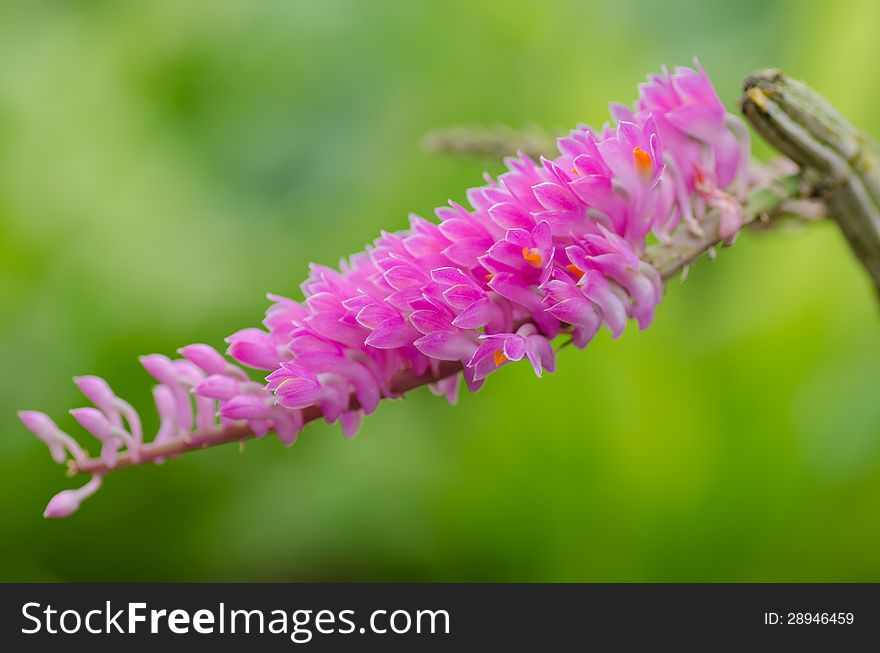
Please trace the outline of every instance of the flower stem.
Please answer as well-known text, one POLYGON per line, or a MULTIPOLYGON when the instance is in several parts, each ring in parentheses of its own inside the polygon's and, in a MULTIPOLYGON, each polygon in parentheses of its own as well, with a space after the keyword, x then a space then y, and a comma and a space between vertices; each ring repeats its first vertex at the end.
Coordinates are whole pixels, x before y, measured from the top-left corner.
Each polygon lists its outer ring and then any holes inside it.
MULTIPOLYGON (((720 234, 720 219, 717 212, 710 212, 700 223, 702 233, 697 235, 686 225, 682 225, 672 234, 670 242, 652 246, 647 249, 643 258, 657 269, 664 280, 669 280, 713 247, 723 243, 723 239, 720 234)), ((791 175, 776 179, 773 183, 752 190, 743 208, 742 225, 741 229, 761 218, 773 216, 787 200, 799 197, 802 193, 802 184, 799 175, 791 175)))
POLYGON ((858 131, 820 95, 802 82, 790 79, 778 70, 766 69, 752 74, 746 79, 741 104, 743 112, 760 134, 770 143, 800 166, 805 181, 813 185, 846 237, 853 251, 868 272, 880 294, 880 150, 868 137, 858 131))
POLYGON ((430 153, 455 155, 484 158, 496 160, 522 152, 534 159, 555 151, 557 134, 534 126, 523 130, 518 130, 504 125, 486 126, 459 126, 433 131, 425 135, 422 141, 423 148, 430 153))

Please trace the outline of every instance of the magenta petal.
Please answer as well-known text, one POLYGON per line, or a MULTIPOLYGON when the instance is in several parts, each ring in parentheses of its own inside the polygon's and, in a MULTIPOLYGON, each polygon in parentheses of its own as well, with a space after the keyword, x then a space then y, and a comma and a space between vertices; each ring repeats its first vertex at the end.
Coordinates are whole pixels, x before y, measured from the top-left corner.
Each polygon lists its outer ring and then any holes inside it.
POLYGON ((442 210, 438 209, 438 215, 443 221, 439 226, 439 230, 449 241, 456 242, 465 239, 484 239, 487 235, 485 228, 470 219, 464 219, 457 217, 450 219, 443 219, 442 210))
POLYGON ((220 411, 221 416, 234 420, 259 420, 266 419, 269 415, 270 406, 267 403, 266 398, 255 395, 239 395, 224 403, 220 411))
POLYGON ((470 282, 470 278, 458 268, 450 267, 441 267, 431 271, 430 275, 432 280, 437 283, 448 285, 466 284, 470 282))
POLYGON ((427 276, 413 266, 404 266, 396 266, 388 270, 384 275, 385 280, 393 289, 400 290, 414 286, 420 286, 428 281, 427 276))
POLYGON ((570 211, 574 211, 579 208, 579 204, 574 196, 560 185, 549 182, 536 185, 532 189, 536 198, 540 202, 541 206, 548 210, 570 211))
POLYGON ((279 357, 274 344, 268 334, 258 329, 244 329, 226 339, 229 344, 227 355, 243 365, 257 369, 270 370, 275 369, 278 363, 279 357))
POLYGON ((611 329, 613 337, 618 337, 624 331, 627 317, 625 304, 611 289, 603 276, 595 271, 589 271, 582 279, 584 295, 598 306, 602 313, 602 319, 611 329))
POLYGON ((485 240, 481 239, 464 239, 455 242, 442 252, 453 262, 464 267, 469 268, 476 265, 478 257, 484 254, 491 244, 485 240))
POLYGON ((272 427, 275 431, 277 436, 286 446, 290 446, 294 444, 303 425, 302 415, 297 411, 286 410, 280 407, 275 407, 272 411, 272 427))
POLYGON ((506 240, 497 241, 488 251, 488 257, 493 260, 504 265, 514 268, 520 267, 525 264, 522 254, 522 249, 524 246, 531 247, 531 236, 526 232, 519 230, 510 230, 519 236, 525 233, 528 238, 526 242, 530 243, 529 245, 518 245, 506 240))
POLYGON ((374 329, 381 323, 400 315, 393 307, 381 302, 377 302, 373 300, 369 305, 365 306, 358 311, 355 318, 360 325, 368 329, 374 329))
POLYGON ((534 219, 529 211, 516 204, 508 202, 502 202, 494 205, 488 209, 488 214, 501 228, 505 229, 518 228, 528 230, 534 225, 534 219))
POLYGON ((220 374, 213 374, 204 379, 194 390, 195 393, 203 397, 220 400, 228 400, 240 393, 241 382, 220 374))
POLYGON ((478 329, 488 324, 493 317, 495 312, 495 306, 489 298, 485 296, 471 304, 466 308, 453 320, 452 324, 457 327, 463 329, 478 329))
POLYGON ((466 386, 471 393, 475 393, 480 390, 484 383, 484 379, 476 377, 474 368, 468 367, 464 367, 462 375, 465 381, 466 386))
MULTIPOLYGON (((342 344, 354 347, 358 346, 363 343, 367 331, 357 324, 353 324, 330 314, 313 315, 306 319, 306 324, 317 333, 324 337, 342 344)), ((277 365, 277 361, 273 366, 277 365)))
POLYGON ((726 131, 715 141, 717 183, 722 188, 729 186, 735 179, 742 163, 742 158, 748 155, 742 151, 741 146, 733 135, 726 131))
POLYGON ((614 120, 621 122, 626 121, 631 122, 635 122, 635 118, 632 109, 629 107, 620 103, 613 102, 609 104, 609 111, 614 120))
POLYGON ((260 438, 264 437, 269 430, 270 426, 270 421, 266 419, 257 419, 253 420, 249 420, 247 424, 248 427, 255 436, 255 437, 260 438))
POLYGON ((719 113, 712 108, 704 105, 694 104, 690 105, 684 105, 666 113, 665 118, 673 125, 690 136, 707 143, 713 142, 724 129, 723 120, 723 113, 719 113))
POLYGON ((443 296, 446 300, 453 308, 462 309, 485 297, 483 292, 471 285, 460 284, 449 288, 443 292, 443 296))
POLYGON ((547 309, 555 317, 565 323, 575 325, 582 325, 586 326, 593 325, 597 328, 600 321, 595 309, 591 303, 583 297, 568 299, 553 305, 547 309))
POLYGON ((312 380, 301 378, 292 377, 281 382, 275 390, 276 395, 280 404, 288 408, 295 409, 302 409, 313 405, 320 401, 323 396, 323 392, 321 386, 312 380))
POLYGON ((178 353, 186 359, 196 365, 207 374, 223 374, 227 367, 226 359, 214 348, 205 344, 191 344, 179 349, 178 353))
POLYGON ((442 330, 448 330, 450 324, 450 320, 438 311, 428 310, 418 310, 409 315, 409 320, 413 327, 423 334, 427 334, 442 330))
POLYGON ((532 248, 535 244, 531 231, 523 229, 514 228, 507 231, 505 235, 505 241, 514 246, 515 250, 521 255, 521 248, 532 248))
POLYGON ((467 337, 458 332, 448 331, 437 331, 420 338, 414 342, 415 347, 424 355, 441 360, 458 361, 471 356, 476 347, 467 337))
POLYGON ((634 148, 638 146, 641 140, 642 131, 638 125, 631 121, 620 121, 617 128, 617 140, 624 148, 630 151, 634 148))
POLYGON ((552 250, 553 244, 550 224, 546 221, 542 220, 536 225, 532 231, 532 236, 535 242, 535 246, 544 251, 548 252, 552 250))
POLYGON ((354 437, 357 433, 361 425, 363 417, 363 412, 355 410, 343 412, 340 417, 340 422, 342 426, 344 437, 349 438, 354 437))
POLYGON ((376 409, 381 398, 381 394, 379 388, 374 380, 366 369, 358 364, 352 363, 347 376, 352 385, 356 397, 363 412, 367 414, 373 413, 376 409))
POLYGON ((422 292, 419 286, 411 286, 411 287, 395 292, 387 296, 385 300, 388 304, 399 310, 404 312, 411 309, 414 303, 419 301, 422 297, 422 292))
POLYGON ((524 339, 521 337, 513 335, 504 339, 503 346, 503 352, 508 359, 512 361, 518 361, 522 359, 526 352, 524 339))
POLYGON ((378 325, 366 339, 364 344, 380 349, 392 349, 404 346, 410 344, 419 334, 407 323, 399 315, 388 319, 378 325))
POLYGON ((471 383, 481 381, 500 367, 495 361, 495 353, 501 350, 502 344, 496 341, 486 341, 478 347, 465 367, 465 378, 471 380, 468 384, 470 388, 471 383))
MULTIPOLYGON (((278 369, 274 371, 266 377, 267 384, 266 388, 273 392, 282 382, 291 378, 300 378, 305 379, 315 384, 319 383, 316 373, 310 369, 297 363, 289 361, 281 363, 278 369)), ((336 354, 336 351, 326 352, 316 351, 308 352, 304 351, 299 354, 305 357, 315 354, 325 353, 332 356, 336 354)))
POLYGON ((520 305, 528 309, 535 307, 539 304, 540 298, 530 286, 520 278, 509 273, 499 273, 489 282, 489 286, 496 292, 503 297, 520 305))

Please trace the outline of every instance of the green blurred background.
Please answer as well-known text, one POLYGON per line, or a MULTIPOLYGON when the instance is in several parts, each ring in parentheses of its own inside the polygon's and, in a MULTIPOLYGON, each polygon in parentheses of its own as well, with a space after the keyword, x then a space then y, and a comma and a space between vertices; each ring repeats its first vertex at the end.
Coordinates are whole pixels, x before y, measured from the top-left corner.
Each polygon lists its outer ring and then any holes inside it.
POLYGON ((537 381, 525 365, 508 368, 455 408, 424 392, 382 406, 353 441, 344 441, 337 427, 313 424, 291 451, 272 441, 218 448, 163 465, 114 474, 74 518, 53 522, 40 517, 48 497, 71 483, 15 418, 17 408, 43 409, 71 428, 67 408, 83 404, 69 378, 78 373, 98 373, 148 414, 150 383, 135 357, 199 340, 218 345, 231 331, 260 322, 267 291, 297 295, 309 259, 331 265, 387 229, 403 228, 410 210, 423 215, 480 182, 481 171, 499 172, 498 163, 430 156, 418 148, 425 131, 457 123, 563 126, 604 121, 608 100, 631 101, 646 73, 699 56, 730 107, 743 77, 758 66, 777 65, 826 93, 855 123, 880 135, 880 49, 876 37, 880 6, 872 1, 616 2, 201 2, 3 2, 0 13, 0 493, 2 497, 1 580, 880 581, 880 334, 876 298, 836 229, 828 223, 805 230, 747 234, 713 263, 698 263, 686 284, 672 283, 652 329, 561 353, 558 373, 537 381))

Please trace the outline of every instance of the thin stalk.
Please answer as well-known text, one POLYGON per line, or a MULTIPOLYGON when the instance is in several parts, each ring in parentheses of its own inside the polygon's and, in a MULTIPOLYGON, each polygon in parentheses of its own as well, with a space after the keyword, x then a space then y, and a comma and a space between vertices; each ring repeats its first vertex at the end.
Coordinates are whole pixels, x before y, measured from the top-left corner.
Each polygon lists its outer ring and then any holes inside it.
POLYGON ((746 79, 740 104, 745 115, 755 128, 767 141, 800 166, 805 180, 812 185, 845 235, 852 250, 870 276, 880 295, 880 152, 870 138, 858 131, 824 98, 802 82, 792 79, 775 69, 757 71, 746 79))

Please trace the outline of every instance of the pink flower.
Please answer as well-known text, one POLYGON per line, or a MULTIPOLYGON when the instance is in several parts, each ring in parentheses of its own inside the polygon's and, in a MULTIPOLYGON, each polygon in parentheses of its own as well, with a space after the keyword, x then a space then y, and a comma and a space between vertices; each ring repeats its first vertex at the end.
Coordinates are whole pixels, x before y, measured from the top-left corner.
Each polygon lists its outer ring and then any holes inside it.
POLYGON ((526 358, 532 366, 536 376, 540 377, 544 369, 550 372, 555 371, 555 355, 549 340, 538 332, 537 328, 532 324, 525 324, 514 333, 502 333, 480 336, 484 341, 476 350, 468 366, 474 368, 476 380, 480 380, 509 362, 515 362, 526 358))

